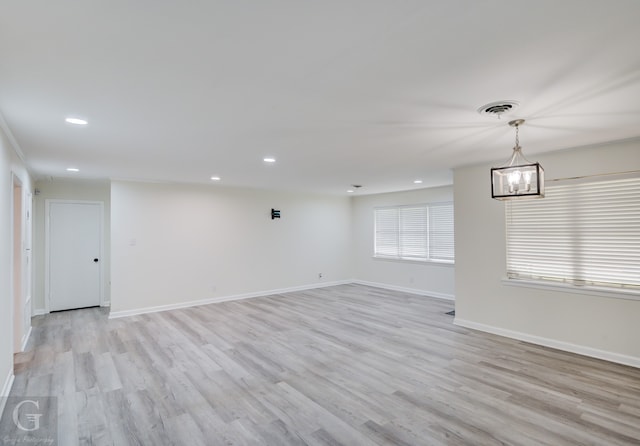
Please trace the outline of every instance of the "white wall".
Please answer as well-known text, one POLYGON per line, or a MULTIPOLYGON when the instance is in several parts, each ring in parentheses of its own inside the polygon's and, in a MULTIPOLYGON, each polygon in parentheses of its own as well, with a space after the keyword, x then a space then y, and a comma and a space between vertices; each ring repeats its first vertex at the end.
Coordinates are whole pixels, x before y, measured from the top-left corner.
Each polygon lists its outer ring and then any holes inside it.
POLYGON ((454 277, 455 269, 454 265, 377 259, 373 258, 374 236, 374 207, 453 201, 453 186, 444 187, 428 188, 403 192, 360 196, 352 198, 352 228, 355 276, 359 281, 383 285, 390 288, 407 290, 437 297, 454 299, 454 277))
POLYGON ((104 243, 105 251, 102 256, 104 272, 105 302, 109 302, 110 296, 110 182, 106 180, 52 179, 35 182, 35 187, 40 193, 34 196, 34 265, 35 269, 34 296, 34 313, 36 314, 44 312, 45 306, 45 222, 45 200, 50 199, 94 201, 104 201, 104 243))
POLYGON ((12 257, 12 195, 13 191, 12 187, 11 158, 12 150, 2 130, 0 130, 0 285, 0 328, 0 388, 4 387, 7 377, 13 373, 13 330, 12 291, 10 286, 12 271, 11 267, 12 257))
MULTIPOLYGON (((454 176, 456 258, 456 323, 480 329, 629 364, 640 366, 640 300, 627 300, 563 292, 507 286, 502 283, 506 271, 504 203, 490 199, 489 165, 455 169, 454 176)), ((531 157, 543 165, 547 179, 552 179, 635 170, 640 170, 640 141, 634 141, 562 151, 542 156, 531 157)))
MULTIPOLYGON (((0 126, 0 398, 9 390, 10 379, 13 375, 14 331, 13 333, 14 322, 12 282, 13 240, 13 174, 18 178, 22 186, 23 211, 27 209, 26 197, 32 189, 32 182, 29 174, 23 162, 11 145, 7 136, 0 126)), ((25 334, 30 327, 23 327, 25 334)), ((0 401, 0 408, 2 408, 2 401, 0 401)))
POLYGON ((350 203, 347 197, 331 197, 246 189, 233 189, 212 185, 161 184, 114 181, 111 187, 111 244, 112 268, 111 313, 217 298, 339 281, 351 279, 350 203), (282 210, 282 219, 270 220, 271 207, 282 210), (323 279, 318 279, 318 273, 323 273, 323 279))

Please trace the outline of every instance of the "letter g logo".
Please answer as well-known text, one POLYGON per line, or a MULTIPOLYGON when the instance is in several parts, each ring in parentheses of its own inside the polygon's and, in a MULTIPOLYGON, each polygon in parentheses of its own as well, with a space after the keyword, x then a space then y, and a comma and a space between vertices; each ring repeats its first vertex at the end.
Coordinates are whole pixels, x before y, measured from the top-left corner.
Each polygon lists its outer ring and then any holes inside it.
POLYGON ((24 427, 20 421, 20 416, 19 412, 21 407, 25 404, 29 403, 34 405, 36 409, 39 409, 39 401, 29 400, 25 400, 17 404, 13 411, 13 420, 15 425, 20 429, 28 432, 38 430, 40 427, 40 419, 43 415, 38 413, 34 414, 25 414, 26 419, 31 422, 33 427, 24 427))

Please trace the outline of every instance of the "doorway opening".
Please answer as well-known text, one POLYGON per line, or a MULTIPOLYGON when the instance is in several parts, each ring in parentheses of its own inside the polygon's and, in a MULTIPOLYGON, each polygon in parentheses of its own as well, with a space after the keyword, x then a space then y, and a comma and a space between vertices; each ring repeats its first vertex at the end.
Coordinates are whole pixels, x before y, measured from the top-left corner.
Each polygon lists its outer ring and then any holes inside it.
POLYGON ((12 202, 12 275, 11 279, 12 283, 13 323, 13 349, 14 353, 22 352, 25 344, 28 338, 30 327, 30 308, 26 307, 31 304, 25 298, 25 291, 27 291, 27 284, 25 278, 26 269, 25 238, 26 233, 25 229, 23 187, 21 180, 14 174, 12 180, 13 189, 12 202))

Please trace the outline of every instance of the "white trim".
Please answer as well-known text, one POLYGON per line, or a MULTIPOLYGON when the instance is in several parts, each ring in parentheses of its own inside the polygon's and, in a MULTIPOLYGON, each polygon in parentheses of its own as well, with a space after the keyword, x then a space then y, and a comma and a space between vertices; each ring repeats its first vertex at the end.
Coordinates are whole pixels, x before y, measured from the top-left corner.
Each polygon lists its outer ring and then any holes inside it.
POLYGON ((23 337, 21 347, 21 352, 24 352, 28 343, 30 336, 32 332, 32 326, 29 326, 29 329, 25 336, 23 337))
POLYGON ((32 316, 37 316, 44 315, 48 313, 49 312, 44 309, 40 308, 41 309, 34 309, 32 313, 32 316))
POLYGON ((31 306, 32 308, 31 296, 29 296, 24 306, 23 311, 23 317, 28 314, 29 318, 29 322, 28 329, 27 333, 25 333, 22 339, 20 352, 24 352, 27 344, 30 338, 31 333, 33 328, 31 323, 32 313, 31 306))
POLYGON ((115 311, 110 312, 109 319, 112 319, 137 315, 142 314, 158 312, 204 305, 223 302, 253 298, 313 289, 353 283, 350 279, 343 281, 338 281, 293 287, 264 291, 210 298, 172 304, 134 309, 129 310, 115 311))
POLYGON ((640 368, 640 357, 635 357, 602 350, 566 342, 501 328, 462 319, 456 317, 454 321, 455 325, 485 332, 523 341, 552 348, 612 362, 640 368))
POLYGON ((370 286, 378 288, 388 289, 389 290, 413 294, 441 299, 455 301, 455 295, 451 294, 443 293, 432 291, 422 290, 411 288, 407 288, 383 283, 371 282, 360 280, 353 280, 352 283, 362 285, 370 286))
MULTIPOLYGON (((0 394, 0 418, 2 418, 3 413, 6 403, 6 399, 10 394, 13 384, 15 377, 11 370, 5 380, 2 390, 0 394)), ((13 364, 12 367, 13 370, 13 364)))
POLYGON ((555 282, 531 279, 503 278, 501 282, 505 285, 511 286, 540 289, 544 290, 568 293, 583 294, 609 298, 633 300, 640 300, 640 293, 636 290, 599 287, 586 285, 584 286, 579 286, 567 283, 555 282))
POLYGON ((403 263, 418 264, 423 264, 433 266, 438 266, 455 267, 455 261, 445 261, 428 259, 426 260, 417 259, 403 258, 384 256, 380 256, 372 255, 372 260, 379 261, 386 261, 403 263))
POLYGON ((50 313, 50 221, 50 206, 52 203, 75 204, 89 204, 98 205, 100 209, 100 256, 101 260, 99 265, 100 269, 99 275, 100 287, 99 294, 100 306, 105 306, 105 278, 104 267, 105 248, 104 241, 105 237, 104 230, 104 201, 75 200, 55 199, 45 199, 45 278, 44 289, 45 287, 44 302, 45 306, 44 313, 50 313))
POLYGON ((26 167, 27 165, 24 154, 19 144, 15 138, 6 121, 1 112, 0 115, 0 128, 2 129, 10 143, 14 151, 18 157, 22 162, 29 173, 30 173, 30 169, 26 167))
POLYGON ((9 396, 14 380, 15 377, 11 370, 5 380, 2 390, 0 394, 0 397, 5 397, 9 396))
MULTIPOLYGON (((9 267, 10 281, 9 286, 10 304, 9 309, 11 321, 10 332, 10 336, 11 350, 12 354, 17 352, 17 345, 16 326, 19 322, 21 329, 22 321, 21 313, 18 322, 16 319, 16 290, 15 276, 16 270, 15 252, 16 226, 15 222, 16 214, 16 203, 15 190, 18 186, 22 190, 22 180, 12 168, 10 178, 10 225, 11 229, 10 248, 10 263, 9 267)), ((23 228, 21 220, 20 235, 22 235, 23 228)), ((20 296, 19 302, 22 307, 22 296, 20 296)), ((2 118, 0 125, 5 121, 2 118)), ((20 205, 22 209, 22 200, 20 205)), ((22 257, 20 261, 22 264, 22 257)))

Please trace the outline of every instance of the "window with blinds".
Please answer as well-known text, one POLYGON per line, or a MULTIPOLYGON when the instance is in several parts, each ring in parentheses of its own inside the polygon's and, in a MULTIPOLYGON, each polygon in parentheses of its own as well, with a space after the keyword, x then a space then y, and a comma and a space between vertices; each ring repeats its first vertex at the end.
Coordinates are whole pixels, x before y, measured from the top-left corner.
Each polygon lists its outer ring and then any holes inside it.
POLYGON ((374 256, 383 258, 454 263, 454 255, 453 202, 442 203, 374 208, 375 227, 374 256))
POLYGON ((590 286, 640 291, 640 176, 585 182, 569 182, 547 186, 545 198, 540 200, 509 201, 506 208, 507 246, 507 274, 509 278, 562 282, 578 286, 590 286))

